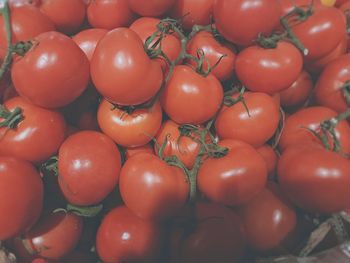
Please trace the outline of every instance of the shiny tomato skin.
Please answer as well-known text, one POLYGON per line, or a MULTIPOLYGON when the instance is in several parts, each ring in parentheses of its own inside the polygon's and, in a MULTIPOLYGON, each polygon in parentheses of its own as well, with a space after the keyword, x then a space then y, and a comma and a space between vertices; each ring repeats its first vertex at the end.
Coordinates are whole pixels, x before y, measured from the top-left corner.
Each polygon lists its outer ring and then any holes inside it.
POLYGON ((142 0, 127 0, 129 5, 130 9, 136 13, 141 16, 146 16, 155 17, 160 16, 164 14, 172 7, 176 0, 150 0, 146 1, 142 0))
MULTIPOLYGON (((246 92, 244 95, 244 99, 249 111, 249 115, 242 102, 239 102, 230 107, 224 106, 219 113, 215 123, 215 127, 218 135, 221 139, 235 139, 244 141, 256 147, 262 146, 267 140, 271 138, 277 129, 280 116, 279 113, 279 109, 273 98, 265 93, 251 92, 246 92), (259 128, 259 133, 254 132, 259 128)), ((236 94, 232 97, 238 96, 236 94)))
POLYGON ((126 160, 135 155, 141 153, 147 153, 154 154, 153 148, 151 144, 150 145, 149 143, 142 146, 136 147, 131 147, 125 148, 125 156, 126 160))
POLYGON ((72 39, 58 32, 47 32, 36 37, 33 47, 22 57, 15 60, 12 66, 11 76, 16 90, 19 94, 38 106, 46 108, 55 108, 62 107, 72 102, 83 93, 87 86, 89 79, 89 62, 83 51, 76 45, 72 39))
POLYGON ((197 180, 199 190, 207 197, 211 200, 225 205, 234 206, 246 203, 259 193, 264 188, 267 181, 267 167, 264 158, 251 146, 241 141, 224 140, 220 142, 221 146, 225 147, 226 143, 230 145, 228 154, 224 157, 215 159, 215 158, 206 159, 199 170, 197 180))
POLYGON ((130 114, 123 110, 117 108, 113 109, 113 105, 106 100, 103 100, 99 107, 97 115, 99 126, 103 132, 115 141, 119 145, 126 147, 134 147, 141 146, 151 141, 153 137, 157 134, 162 122, 162 110, 158 101, 150 108, 137 109, 130 114))
POLYGON ((119 174, 121 166, 121 160, 119 151, 117 147, 111 139, 105 135, 101 133, 93 131, 82 131, 69 136, 59 149, 58 162, 58 169, 59 175, 58 179, 60 187, 65 197, 70 203, 83 206, 94 205, 102 201, 114 189, 118 182, 119 174))
POLYGON ((223 97, 223 89, 220 83, 214 75, 210 74, 206 77, 202 76, 193 70, 190 66, 184 65, 179 65, 174 68, 174 71, 170 79, 164 89, 161 96, 161 104, 163 109, 172 120, 180 124, 184 124, 188 123, 195 124, 200 124, 206 122, 216 114, 219 109, 220 109, 223 97))
POLYGON ((91 77, 97 89, 105 98, 114 103, 122 105, 136 105, 141 104, 149 100, 157 93, 161 86, 163 79, 163 75, 161 67, 156 61, 150 60, 144 50, 142 41, 136 33, 130 29, 126 28, 117 28, 108 33, 101 39, 96 48, 91 63, 91 77), (134 92, 130 93, 131 89, 134 92))
POLYGON ((116 28, 125 26, 129 26, 133 20, 135 16, 133 12, 129 8, 127 0, 94 0, 89 3, 87 10, 87 15, 89 23, 92 27, 96 28, 100 28, 110 30, 116 28))
MULTIPOLYGON (((188 44, 187 49, 188 53, 195 57, 197 56, 197 51, 202 50, 205 56, 208 60, 210 67, 213 68, 212 73, 215 76, 221 81, 229 80, 233 76, 234 72, 236 55, 232 47, 226 44, 219 43, 210 32, 202 31, 195 35, 188 44), (219 62, 219 63, 214 69, 214 65, 219 62)), ((208 70, 208 63, 203 63, 204 70, 208 70)), ((196 66, 196 64, 193 60, 189 60, 189 63, 194 66, 196 66)))
POLYGON ((10 0, 8 1, 11 8, 12 7, 17 7, 29 5, 27 6, 33 6, 38 7, 40 3, 41 0, 10 0))
POLYGON ((0 204, 0 208, 6 216, 2 215, 0 218, 0 240, 5 240, 21 234, 29 229, 38 219, 42 211, 44 191, 43 184, 39 174, 29 162, 24 161, 10 157, 0 156, 0 193, 1 199, 0 204))
POLYGON ((41 108, 31 104, 26 100, 20 97, 16 97, 6 101, 4 105, 8 110, 12 111, 17 107, 21 108, 23 113, 24 118, 18 125, 16 129, 9 129, 6 127, 0 128, 0 155, 6 155, 29 161, 35 163, 39 163, 46 160, 56 153, 65 138, 66 126, 65 120, 61 114, 57 112, 41 108))
POLYGON ((81 31, 78 33, 72 38, 74 41, 81 49, 85 54, 89 60, 90 61, 91 61, 93 54, 98 43, 105 35, 108 31, 106 29, 94 28, 92 29, 88 29, 81 31))
POLYGON ((213 9, 215 24, 219 32, 228 40, 234 43, 234 44, 246 46, 253 44, 253 41, 257 38, 259 34, 268 35, 278 26, 281 13, 281 7, 278 0, 260 0, 256 1, 252 4, 251 0, 215 0, 214 2, 213 9))
POLYGON ((144 219, 161 220, 173 215, 184 206, 187 200, 189 192, 189 185, 183 171, 176 167, 170 166, 153 154, 145 153, 140 153, 128 159, 125 163, 121 170, 119 186, 122 198, 126 206, 137 216, 144 219))
POLYGON ((257 46, 248 47, 238 54, 236 61, 236 73, 238 78, 246 88, 252 91, 259 92, 263 92, 271 94, 286 89, 298 78, 303 66, 303 57, 297 48, 289 42, 279 42, 276 48, 267 49, 257 46))
POLYGON ((268 173, 270 177, 273 177, 275 174, 278 161, 279 157, 277 153, 270 145, 266 144, 256 149, 259 154, 263 157, 266 163, 268 173))

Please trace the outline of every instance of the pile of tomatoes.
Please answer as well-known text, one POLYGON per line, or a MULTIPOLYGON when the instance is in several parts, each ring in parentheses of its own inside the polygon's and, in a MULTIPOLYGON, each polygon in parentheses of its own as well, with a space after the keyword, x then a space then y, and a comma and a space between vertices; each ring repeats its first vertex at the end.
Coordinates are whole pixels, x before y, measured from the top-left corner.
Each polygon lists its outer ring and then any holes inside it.
POLYGON ((65 0, 2 0, 0 23, 0 189, 0 262, 13 262, 13 254, 20 263, 58 262, 155 263, 250 263, 263 257, 290 254, 304 256, 347 240, 346 222, 350 217, 346 212, 350 208, 350 64, 348 27, 350 0, 65 0), (328 240, 307 238, 325 222, 333 226, 328 240))

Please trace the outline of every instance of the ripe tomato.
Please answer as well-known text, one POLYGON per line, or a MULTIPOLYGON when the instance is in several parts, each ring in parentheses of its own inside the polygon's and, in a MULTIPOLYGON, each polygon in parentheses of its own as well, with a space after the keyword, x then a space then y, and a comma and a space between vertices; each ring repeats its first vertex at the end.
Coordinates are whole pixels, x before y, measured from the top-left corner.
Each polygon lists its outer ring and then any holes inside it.
MULTIPOLYGON (((220 81, 224 81, 229 79, 233 77, 234 73, 236 55, 231 45, 219 43, 210 32, 202 31, 195 35, 191 40, 188 45, 187 49, 188 53, 195 57, 197 56, 197 51, 202 50, 205 56, 209 63, 209 66, 213 67, 216 63, 220 61, 220 63, 213 69, 212 74, 217 77, 220 81)), ((204 70, 207 70, 208 64, 205 60, 203 66, 204 70)), ((196 64, 193 60, 189 60, 189 63, 194 66, 196 66, 196 64)))
POLYGON ((151 98, 157 93, 161 86, 163 78, 163 74, 160 66, 157 62, 150 60, 144 50, 142 41, 136 33, 130 29, 124 28, 118 28, 111 31, 98 43, 91 62, 91 77, 97 89, 105 98, 114 103, 124 105, 135 105, 144 103, 151 98))
POLYGON ((234 43, 240 45, 251 45, 258 36, 259 34, 268 35, 278 26, 281 13, 281 7, 278 0, 255 0, 252 4, 251 0, 214 0, 214 17, 216 26, 218 30, 225 38, 234 43))
POLYGON ((153 147, 149 143, 142 146, 136 147, 129 147, 125 149, 125 156, 126 160, 135 155, 141 153, 147 153, 154 154, 153 147))
POLYGON ((278 176, 282 191, 286 193, 292 202, 298 206, 310 212, 321 213, 336 213, 350 207, 350 195, 348 189, 350 182, 350 163, 348 159, 334 152, 328 151, 317 145, 299 145, 297 144, 288 148, 282 155, 278 164, 278 176))
POLYGON ((287 14, 292 11, 295 7, 299 7, 304 9, 310 7, 312 4, 314 9, 318 9, 318 8, 322 7, 321 2, 320 0, 279 0, 282 8, 282 13, 283 15, 287 14))
MULTIPOLYGON (((12 40, 12 44, 21 41, 28 41, 40 34, 46 32, 55 30, 55 27, 52 21, 46 16, 40 12, 37 8, 30 6, 24 6, 20 7, 11 8, 11 18, 12 40)), ((4 21, 3 16, 0 16, 0 45, 3 49, 7 47, 6 36, 6 30, 4 21)))
POLYGON ((275 174, 276 170, 277 164, 279 157, 275 150, 269 145, 267 144, 264 145, 256 149, 259 154, 264 158, 269 176, 273 178, 275 174))
POLYGON ((39 35, 35 38, 33 46, 23 57, 17 57, 12 66, 11 74, 14 85, 19 94, 37 105, 48 108, 56 108, 64 106, 70 103, 82 94, 87 86, 89 78, 89 62, 84 53, 69 37, 57 32, 48 32, 39 35))
POLYGON ((83 131, 71 135, 62 145, 59 150, 58 160, 59 184, 62 191, 65 197, 70 203, 83 206, 94 205, 102 201, 114 189, 117 184, 121 165, 120 153, 117 147, 111 139, 105 135, 101 133, 93 131, 83 131))
POLYGON ((236 73, 238 78, 242 83, 245 86, 252 91, 269 93, 271 94, 288 88, 298 77, 302 70, 303 64, 303 59, 301 54, 295 46, 287 42, 279 42, 276 48, 267 49, 257 46, 248 47, 238 54, 236 61, 236 73))
POLYGON ((99 107, 97 116, 99 125, 102 131, 111 138, 118 144, 125 147, 134 147, 141 146, 151 141, 153 137, 157 134, 162 122, 162 110, 158 101, 152 107, 144 109, 137 109, 130 114, 123 110, 117 108, 113 109, 113 105, 106 100, 103 100, 99 107))
POLYGON ((174 68, 174 71, 161 96, 161 102, 163 109, 169 116, 172 120, 180 124, 184 124, 188 123, 195 124, 200 124, 206 122, 214 116, 220 108, 223 97, 223 89, 220 83, 214 75, 210 74, 206 77, 199 74, 189 66, 183 65, 179 65, 174 68))
MULTIPOLYGON (((272 97, 264 93, 250 92, 246 92, 243 96, 249 112, 249 114, 241 101, 230 107, 224 106, 218 115, 215 123, 216 131, 220 138, 225 139, 235 139, 244 141, 256 147, 261 146, 271 138, 277 129, 280 116, 278 107, 272 97), (259 133, 254 132, 259 128, 259 133)), ((234 99, 238 95, 233 95, 234 99)))
POLYGON ((176 167, 170 166, 153 154, 145 153, 141 153, 131 157, 127 160, 122 168, 120 176, 120 192, 125 205, 134 213, 141 218, 146 219, 151 219, 160 220, 173 215, 181 208, 185 205, 189 194, 189 185, 186 179, 186 176, 183 171, 176 167))
POLYGON ((267 181, 267 167, 264 159, 253 147, 241 141, 227 140, 220 141, 221 146, 229 148, 229 153, 225 156, 221 158, 210 158, 205 160, 199 170, 197 180, 199 190, 212 201, 231 206, 240 205, 246 203, 259 193, 264 187, 267 181))
POLYGON ((345 4, 347 0, 336 0, 336 4, 334 4, 338 7, 344 4, 344 2, 345 4))
POLYGON ((180 19, 182 25, 184 29, 190 31, 194 25, 208 25, 212 22, 211 20, 213 13, 213 6, 214 0, 199 0, 195 1, 191 0, 177 0, 173 6, 170 11, 171 16, 177 19, 180 19))
POLYGON ((0 191, 1 195, 0 204, 0 208, 2 212, 2 216, 0 218, 0 240, 6 240, 22 233, 30 228, 36 222, 40 215, 42 210, 44 190, 42 181, 39 174, 32 165, 28 162, 13 158, 7 157, 0 157, 0 191))
POLYGON ((6 101, 4 105, 9 111, 13 111, 17 107, 21 108, 24 116, 23 120, 19 123, 15 129, 10 129, 6 127, 0 128, 0 154, 14 157, 36 163, 46 160, 56 153, 65 138, 66 126, 65 120, 60 113, 38 107, 29 103, 24 99, 20 97, 16 97, 6 101))
POLYGON ((350 79, 350 55, 344 55, 335 60, 328 64, 321 74, 316 84, 315 90, 314 92, 317 103, 323 106, 328 107, 340 113, 346 111, 348 107, 343 92, 342 88, 346 82, 350 79))
POLYGON ((91 61, 93 54, 98 43, 106 34, 108 31, 104 29, 100 29, 96 28, 94 29, 88 29, 81 31, 72 38, 74 41, 81 49, 86 55, 89 60, 91 61))
POLYGON ((89 23, 92 27, 97 28, 101 28, 110 30, 116 28, 125 26, 129 26, 134 19, 135 15, 130 9, 128 5, 128 0, 94 0, 89 3, 87 10, 87 15, 89 23))
MULTIPOLYGON (((336 112, 328 108, 324 107, 310 107, 301 110, 289 116, 286 121, 284 127, 280 140, 279 145, 280 149, 283 151, 288 147, 295 144, 312 141, 321 144, 320 140, 307 129, 308 128, 318 132, 320 131, 320 123, 323 121, 331 118, 337 116, 336 112)), ((335 128, 335 133, 339 141, 343 151, 346 153, 350 153, 350 125, 345 121, 341 121, 335 128)))
POLYGON ((336 0, 321 0, 322 4, 326 6, 331 6, 335 5, 336 0))
POLYGON ((85 18, 86 12, 86 6, 82 0, 41 0, 40 11, 49 17, 54 23, 58 31, 68 34, 71 34, 77 32, 83 23, 85 18))
POLYGON ((18 7, 27 5, 32 6, 38 7, 40 3, 41 0, 10 0, 8 1, 11 8, 12 7, 18 7))
POLYGON ((98 230, 96 240, 96 248, 99 255, 102 260, 107 263, 122 262, 155 262, 160 253, 162 241, 163 231, 160 225, 152 221, 143 220, 135 216, 129 209, 124 206, 115 208, 108 213, 103 220, 98 230))
POLYGON ((142 0, 127 0, 131 10, 141 16, 148 16, 155 17, 160 16, 166 13, 174 4, 176 0, 150 0, 146 1, 142 0))

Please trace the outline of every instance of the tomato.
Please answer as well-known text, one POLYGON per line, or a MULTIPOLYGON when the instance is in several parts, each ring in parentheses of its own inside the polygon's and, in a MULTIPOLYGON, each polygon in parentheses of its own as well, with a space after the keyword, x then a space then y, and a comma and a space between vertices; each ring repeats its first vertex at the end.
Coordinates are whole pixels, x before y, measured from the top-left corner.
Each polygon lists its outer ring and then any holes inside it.
POLYGON ((87 10, 87 14, 88 20, 91 26, 95 28, 101 28, 110 30, 116 28, 125 26, 129 26, 134 19, 135 16, 128 6, 128 0, 94 0, 89 3, 87 10))
POLYGON ((342 5, 348 1, 349 0, 336 0, 336 4, 334 4, 338 7, 342 5))
MULTIPOLYGON (((272 97, 264 93, 246 92, 243 97, 249 111, 249 114, 241 101, 230 107, 224 106, 218 115, 215 123, 216 131, 220 138, 225 139, 236 139, 244 141, 256 147, 261 146, 271 138, 277 129, 280 116, 278 107, 272 97), (259 133, 255 133, 258 128, 259 133)), ((234 99, 238 95, 233 95, 234 99)))
POLYGON ((280 92, 281 100, 281 105, 288 108, 301 106, 308 98, 313 88, 313 82, 309 73, 304 70, 303 70, 295 82, 288 88, 280 92))
MULTIPOLYGON (((189 137, 185 136, 180 136, 179 125, 174 122, 170 120, 166 120, 163 124, 156 137, 157 144, 160 148, 164 143, 166 139, 167 142, 164 148, 163 153, 164 157, 167 157, 175 155, 187 168, 191 169, 194 164, 199 151, 200 146, 198 142, 195 141, 189 137)), ((155 151, 157 151, 157 147, 155 145, 155 151)))
POLYGON ((72 213, 60 212, 55 212, 42 219, 28 232, 24 236, 21 241, 17 241, 17 249, 21 250, 26 249, 29 254, 36 255, 47 259, 58 260, 70 253, 76 246, 81 236, 83 224, 82 218, 72 213))
MULTIPOLYGON (((55 30, 55 27, 52 21, 46 16, 40 12, 37 8, 30 6, 23 6, 21 7, 11 8, 10 12, 11 14, 12 43, 15 43, 19 41, 28 41, 40 34, 46 32, 55 30)), ((0 16, 0 45, 3 49, 7 47, 6 30, 4 21, 3 16, 0 16)))
POLYGON ((191 0, 176 0, 174 6, 170 9, 171 15, 176 19, 180 19, 182 25, 184 29, 190 31, 194 25, 208 25, 213 21, 211 21, 213 13, 213 6, 214 0, 199 0, 195 1, 191 0))
POLYGON ((135 155, 141 153, 147 153, 154 154, 153 147, 149 143, 142 146, 136 147, 129 147, 125 149, 125 156, 126 160, 135 155))
POLYGON ((97 29, 88 29, 81 31, 72 38, 74 41, 81 49, 85 54, 90 61, 91 61, 93 54, 98 43, 106 34, 108 31, 104 29, 100 29, 96 28, 97 29))
POLYGON ((294 208, 286 201, 279 188, 274 192, 266 188, 250 201, 239 209, 239 214, 245 227, 246 237, 249 245, 256 250, 261 251, 268 251, 283 246, 283 241, 296 229, 297 217, 294 208))
POLYGON ((282 7, 282 14, 284 15, 290 13, 294 8, 295 7, 299 7, 305 9, 312 5, 313 8, 316 9, 322 7, 320 0, 280 0, 280 3, 282 7))
POLYGON ((224 140, 220 142, 221 146, 229 145, 229 153, 225 156, 221 158, 210 158, 205 160, 199 170, 197 180, 199 190, 212 201, 231 206, 240 205, 246 203, 259 193, 265 186, 267 179, 267 167, 264 158, 251 146, 241 141, 224 140))
POLYGON ((103 262, 109 263, 120 262, 156 262, 157 257, 160 253, 163 231, 160 225, 154 222, 140 219, 133 214, 129 209, 124 206, 113 209, 105 216, 98 230, 96 240, 96 249, 103 262))
POLYGON ((218 30, 225 38, 234 43, 240 45, 250 45, 257 38, 259 34, 268 35, 278 26, 281 13, 281 7, 278 0, 255 0, 252 4, 251 0, 215 0, 213 8, 214 10, 214 16, 215 24, 218 30))
POLYGON ((66 125, 64 118, 60 113, 38 107, 29 103, 24 99, 20 97, 16 97, 6 101, 4 105, 9 111, 13 111, 17 107, 21 108, 23 113, 23 120, 19 122, 16 129, 10 129, 6 127, 0 128, 0 154, 14 157, 36 163, 46 160, 56 153, 65 137, 66 125))
POLYGON ((42 182, 39 174, 29 162, 24 161, 10 157, 6 157, 0 156, 0 191, 1 195, 0 204, 0 210, 2 211, 2 215, 0 218, 0 240, 5 240, 20 234, 29 229, 38 219, 41 213, 42 208, 44 191, 42 182))
POLYGON ((77 32, 83 23, 85 18, 86 12, 86 7, 82 0, 41 0, 40 11, 49 17, 54 23, 59 31, 67 34, 71 34, 77 32))
POLYGON ((321 0, 322 4, 326 6, 331 6, 335 5, 336 0, 321 0))
POLYGON ((111 138, 118 144, 125 147, 134 147, 141 146, 151 141, 153 137, 157 134, 162 122, 162 110, 158 101, 152 107, 143 109, 137 109, 130 114, 123 110, 117 108, 113 109, 114 106, 106 100, 103 100, 99 107, 97 116, 99 125, 102 131, 111 138))
POLYGON ((346 35, 346 21, 345 17, 342 12, 338 9, 334 7, 322 7, 324 8, 315 9, 312 15, 302 22, 298 23, 292 27, 292 29, 296 36, 303 44, 308 51, 306 58, 308 61, 318 59, 330 53, 340 42, 346 35))
POLYGON ((238 55, 236 61, 236 73, 238 78, 242 83, 245 86, 252 91, 269 93, 271 94, 288 88, 298 77, 302 70, 303 63, 303 59, 301 54, 295 46, 287 42, 279 42, 276 48, 267 49, 257 46, 252 46, 245 49, 240 53, 238 55))
POLYGON ((118 28, 107 33, 105 37, 101 39, 97 46, 91 61, 91 77, 97 89, 105 98, 114 103, 124 105, 134 105, 141 104, 152 98, 156 94, 160 88, 163 80, 163 74, 160 66, 157 62, 150 60, 144 50, 142 41, 135 32, 130 29, 124 28, 118 28))
MULTIPOLYGON (((212 67, 219 62, 219 64, 212 70, 212 74, 217 77, 220 81, 224 81, 229 79, 233 77, 234 72, 236 55, 232 47, 226 44, 222 44, 218 42, 210 32, 202 31, 195 35, 191 40, 188 45, 187 50, 189 54, 195 57, 197 56, 197 51, 202 50, 205 56, 209 63, 210 67, 212 67)), ((208 63, 203 63, 204 70, 208 70, 208 63)), ((189 63, 194 66, 196 66, 196 64, 193 60, 189 60, 189 63)))
POLYGON ((343 11, 345 14, 346 15, 350 8, 350 2, 348 1, 345 2, 339 6, 339 9, 343 11))
POLYGON ((206 77, 203 76, 194 71, 190 66, 180 65, 175 67, 172 75, 161 95, 161 103, 164 110, 172 120, 180 124, 192 123, 193 124, 200 124, 206 122, 214 116, 220 108, 223 97, 223 89, 220 83, 214 75, 210 74, 206 77))
POLYGON ((122 168, 120 176, 120 192, 125 205, 136 215, 144 219, 151 219, 160 220, 173 215, 181 208, 185 205, 189 194, 189 187, 186 176, 183 171, 176 167, 170 166, 153 154, 145 153, 140 153, 133 156, 127 160, 122 168))
POLYGON ((279 157, 275 150, 269 145, 267 144, 264 145, 256 149, 259 154, 264 158, 267 168, 268 173, 270 177, 274 177, 276 170, 277 164, 279 157))
POLYGON ((300 145, 297 144, 288 148, 282 155, 278 164, 278 176, 282 191, 287 194, 290 200, 298 206, 310 212, 321 213, 336 213, 350 207, 350 197, 348 189, 350 182, 350 163, 348 159, 334 152, 328 151, 320 146, 300 145))
POLYGON ((32 6, 38 7, 40 3, 41 0, 10 0, 8 1, 11 8, 12 7, 18 7, 27 5, 32 6))
POLYGON ((321 74, 316 84, 315 90, 314 92, 317 103, 323 106, 328 107, 340 113, 346 111, 348 107, 343 92, 342 88, 346 82, 350 79, 350 55, 344 55, 333 61, 327 65, 321 74))
POLYGON ((15 88, 19 94, 39 106, 49 108, 56 108, 64 106, 74 101, 77 97, 81 95, 87 86, 89 78, 89 62, 84 53, 69 37, 57 32, 48 32, 39 35, 35 38, 33 47, 22 57, 17 57, 12 66, 11 74, 13 83, 15 88))
MULTIPOLYGON (((289 116, 286 121, 284 127, 280 140, 279 145, 280 149, 283 151, 288 147, 295 144, 311 141, 321 144, 320 140, 307 129, 311 129, 317 132, 321 131, 320 130, 320 123, 323 121, 331 118, 337 116, 336 112, 328 108, 324 107, 310 107, 301 110, 289 116)), ((348 135, 350 134, 350 125, 345 121, 341 121, 335 128, 335 134, 339 141, 343 151, 346 153, 350 153, 350 139, 348 135)))
POLYGON ((142 0, 127 0, 131 10, 141 16, 148 16, 155 17, 160 16, 164 14, 173 6, 176 1, 177 0, 150 0, 146 1, 142 0))
POLYGON ((70 203, 83 206, 94 205, 102 201, 114 189, 118 182, 119 174, 121 166, 121 159, 119 151, 117 147, 109 137, 101 133, 93 131, 83 131, 72 135, 63 143, 59 150, 58 161, 59 185, 65 197, 70 203))

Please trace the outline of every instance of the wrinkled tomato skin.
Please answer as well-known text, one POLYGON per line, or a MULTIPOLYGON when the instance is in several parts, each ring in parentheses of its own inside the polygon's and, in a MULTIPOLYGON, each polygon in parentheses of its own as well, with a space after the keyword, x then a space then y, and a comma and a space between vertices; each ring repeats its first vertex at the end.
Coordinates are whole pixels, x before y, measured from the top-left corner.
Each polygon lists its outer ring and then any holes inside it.
POLYGON ((164 14, 172 7, 176 0, 150 0, 146 1, 142 0, 127 0, 129 5, 130 9, 136 13, 141 16, 146 16, 155 17, 160 16, 164 14))
POLYGON ((142 146, 136 147, 129 147, 125 149, 125 158, 126 160, 135 155, 141 153, 147 153, 154 154, 154 151, 152 145, 148 143, 142 146))
POLYGON ((46 32, 36 37, 33 47, 22 57, 17 57, 12 66, 11 74, 14 86, 18 93, 36 105, 46 108, 57 108, 65 106, 73 101, 83 93, 87 86, 89 79, 89 62, 86 56, 74 42, 72 39, 58 32, 46 32))
POLYGON ((270 145, 266 144, 262 146, 258 148, 257 147, 257 152, 263 157, 266 163, 268 173, 270 178, 273 178, 276 172, 277 165, 279 157, 275 150, 270 146, 270 145))
POLYGON ((66 199, 73 204, 83 206, 94 205, 102 201, 114 189, 118 182, 119 174, 121 166, 121 159, 119 151, 117 147, 111 139, 105 135, 101 133, 93 131, 81 131, 70 136, 61 146, 59 150, 58 161, 59 185, 66 199))
POLYGON ((23 113, 24 119, 18 124, 16 129, 9 129, 5 127, 0 128, 0 155, 6 155, 13 156, 17 158, 26 160, 35 163, 39 163, 46 160, 56 153, 65 138, 66 128, 66 124, 62 115, 58 112, 44 109, 31 104, 21 97, 16 97, 6 101, 4 105, 9 111, 13 111, 17 107, 21 108, 23 113))
POLYGON ((1 197, 0 202, 0 208, 6 216, 2 215, 0 218, 0 240, 5 240, 21 234, 29 229, 38 219, 42 211, 44 191, 43 184, 39 174, 29 162, 24 161, 10 157, 6 157, 0 156, 0 193, 1 197))
POLYGON ((176 167, 170 166, 156 156, 148 153, 140 153, 128 159, 125 163, 121 170, 119 186, 122 198, 125 204, 134 214, 143 219, 162 220, 173 215, 184 206, 187 200, 189 192, 189 186, 183 171, 176 167))
POLYGON ((162 226, 155 222, 141 219, 134 215, 129 209, 123 206, 112 209, 106 216, 105 216, 98 230, 96 240, 96 248, 99 255, 102 260, 107 263, 124 262, 136 262, 149 263, 156 262, 157 257, 160 253, 163 233, 162 226))
POLYGON ((99 126, 103 132, 111 138, 119 145, 126 147, 134 147, 141 146, 150 142, 157 133, 162 123, 162 110, 158 101, 152 107, 143 109, 137 109, 130 114, 123 110, 117 108, 113 110, 113 105, 106 100, 103 100, 99 107, 97 115, 99 126))

